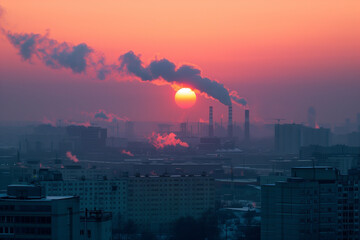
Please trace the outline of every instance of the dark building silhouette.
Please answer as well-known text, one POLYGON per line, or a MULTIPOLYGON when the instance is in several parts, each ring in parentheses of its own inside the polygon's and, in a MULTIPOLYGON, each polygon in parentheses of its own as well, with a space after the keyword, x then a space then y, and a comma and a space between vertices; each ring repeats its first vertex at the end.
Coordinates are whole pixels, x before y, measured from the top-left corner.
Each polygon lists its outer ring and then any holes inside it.
POLYGON ((134 131, 134 127, 135 123, 132 121, 126 121, 125 124, 125 137, 128 138, 133 138, 135 136, 134 131))
POLYGON ((245 121, 244 125, 245 133, 245 141, 248 141, 246 142, 250 141, 250 116, 249 116, 250 114, 249 109, 246 109, 245 112, 245 121))
POLYGON ((309 107, 307 115, 308 121, 308 123, 307 121, 309 127, 314 128, 316 127, 316 109, 315 111, 314 107, 309 107))
POLYGON ((229 138, 232 138, 233 136, 233 125, 232 110, 232 106, 229 106, 228 109, 228 134, 227 134, 229 138))
POLYGON ((39 186, 29 185, 8 185, 7 194, 0 196, 0 239, 71 239, 75 240, 79 238, 80 228, 79 203, 79 198, 72 196, 46 196, 43 188, 39 186))
POLYGON ((359 219, 360 209, 358 195, 360 194, 358 185, 360 178, 360 170, 354 169, 347 175, 341 175, 337 169, 332 167, 301 167, 292 169, 291 177, 284 181, 280 181, 273 184, 262 185, 261 202, 262 207, 261 220, 261 240, 271 240, 290 239, 294 240, 313 239, 340 240, 349 239, 354 240, 360 238, 359 219))
POLYGON ((79 152, 93 152, 100 151, 104 150, 106 146, 107 130, 108 129, 97 127, 72 126, 68 126, 66 129, 68 135, 73 141, 75 145, 74 150, 74 151, 79 152))
POLYGON ((218 149, 219 149, 221 145, 221 141, 220 138, 216 137, 203 137, 205 138, 200 138, 199 150, 203 151, 214 152, 218 149))
POLYGON ((282 154, 298 154, 301 146, 317 145, 324 146, 329 146, 330 136, 330 129, 320 128, 319 129, 307 127, 303 125, 299 124, 275 124, 275 152, 282 154))
POLYGON ((187 123, 185 122, 181 123, 180 124, 180 129, 179 136, 182 137, 187 137, 187 123))

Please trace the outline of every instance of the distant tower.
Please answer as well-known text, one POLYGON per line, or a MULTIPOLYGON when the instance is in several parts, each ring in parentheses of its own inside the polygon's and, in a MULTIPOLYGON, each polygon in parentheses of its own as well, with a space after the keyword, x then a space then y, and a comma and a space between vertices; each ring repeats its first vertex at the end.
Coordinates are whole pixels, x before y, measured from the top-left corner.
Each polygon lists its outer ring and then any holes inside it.
POLYGON ((134 136, 134 122, 132 121, 126 121, 125 126, 125 132, 126 138, 133 138, 134 136))
POLYGON ((228 109, 228 136, 229 138, 233 137, 233 127, 232 112, 232 106, 229 106, 228 109))
POLYGON ((180 136, 185 137, 187 137, 187 124, 186 122, 182 122, 181 124, 180 122, 180 136))
POLYGON ((250 114, 249 109, 246 109, 245 112, 245 121, 244 125, 245 133, 245 141, 249 141, 250 139, 250 121, 249 116, 250 114))
POLYGON ((308 112, 308 126, 312 128, 315 128, 316 126, 316 109, 315 111, 314 107, 309 107, 308 112))
POLYGON ((214 132, 213 119, 213 108, 211 105, 209 108, 209 137, 213 137, 214 136, 214 132))

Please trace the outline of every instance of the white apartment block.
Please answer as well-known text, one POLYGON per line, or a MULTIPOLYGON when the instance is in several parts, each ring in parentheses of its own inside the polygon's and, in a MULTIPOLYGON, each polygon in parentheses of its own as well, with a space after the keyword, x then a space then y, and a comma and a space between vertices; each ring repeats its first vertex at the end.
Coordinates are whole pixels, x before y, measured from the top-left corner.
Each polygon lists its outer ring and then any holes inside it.
POLYGON ((39 183, 46 188, 47 194, 57 196, 72 195, 79 196, 80 200, 80 211, 99 209, 108 212, 112 212, 113 216, 113 221, 116 225, 121 217, 122 222, 131 218, 141 229, 148 230, 155 232, 164 232, 169 230, 170 223, 183 216, 187 216, 200 217, 203 212, 214 208, 215 204, 215 198, 214 179, 207 176, 148 176, 126 177, 115 180, 87 180, 43 181, 39 183))

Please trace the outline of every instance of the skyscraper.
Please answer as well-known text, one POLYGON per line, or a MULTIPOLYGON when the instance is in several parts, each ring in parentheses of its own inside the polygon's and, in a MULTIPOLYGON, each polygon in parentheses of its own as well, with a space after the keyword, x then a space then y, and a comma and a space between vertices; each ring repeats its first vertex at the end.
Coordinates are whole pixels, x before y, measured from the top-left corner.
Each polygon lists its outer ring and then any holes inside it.
POLYGON ((314 107, 309 107, 307 115, 308 122, 308 126, 312 128, 315 128, 316 126, 316 109, 315 111, 314 107))

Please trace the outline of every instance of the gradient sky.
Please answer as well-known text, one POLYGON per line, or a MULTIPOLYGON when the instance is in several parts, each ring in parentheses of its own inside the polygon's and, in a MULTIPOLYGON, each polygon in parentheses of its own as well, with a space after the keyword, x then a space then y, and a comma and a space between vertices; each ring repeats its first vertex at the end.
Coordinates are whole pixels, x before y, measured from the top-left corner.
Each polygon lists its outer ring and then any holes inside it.
MULTIPOLYGON (((75 44, 85 43, 107 58, 108 63, 116 62, 119 56, 131 50, 140 55, 145 64, 156 58, 166 58, 178 65, 188 63, 198 66, 202 71, 202 75, 221 82, 228 88, 236 91, 248 101, 253 121, 272 122, 272 118, 284 118, 290 121, 305 122, 307 110, 311 105, 316 109, 319 122, 341 122, 350 117, 354 122, 356 113, 360 111, 360 0, 304 0, 300 1, 278 0, 228 0, 222 1, 200 0, 195 1, 141 0, 126 1, 104 0, 51 0, 0 0, 4 12, 1 21, 1 27, 16 33, 37 33, 44 34, 49 30, 51 38, 75 44)), ((34 58, 31 63, 23 61, 4 35, 0 35, 0 121, 55 119, 81 119, 84 112, 94 112, 101 109, 135 120, 174 121, 207 119, 209 104, 214 105, 215 121, 223 114, 226 120, 226 107, 216 101, 199 96, 193 108, 184 110, 175 105, 174 90, 169 86, 157 86, 150 83, 142 83, 129 76, 128 81, 112 79, 102 81, 83 74, 74 74, 69 70, 48 68, 34 58)), ((243 109, 234 106, 235 121, 243 120, 243 109)))

